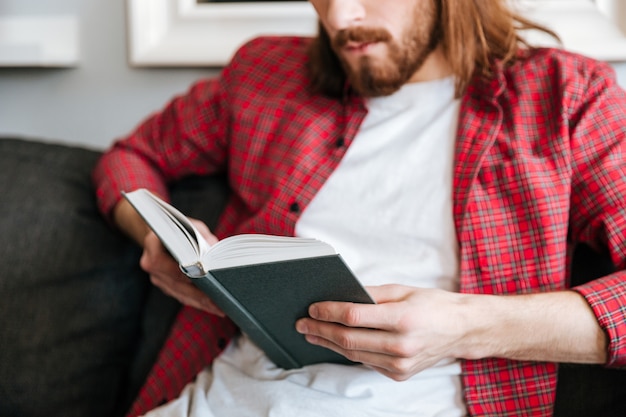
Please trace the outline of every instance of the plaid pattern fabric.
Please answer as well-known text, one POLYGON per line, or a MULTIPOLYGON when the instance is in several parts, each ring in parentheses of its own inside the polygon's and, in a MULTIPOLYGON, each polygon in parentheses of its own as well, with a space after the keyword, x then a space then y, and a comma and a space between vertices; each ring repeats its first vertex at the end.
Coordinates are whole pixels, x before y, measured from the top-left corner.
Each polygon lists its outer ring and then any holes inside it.
POLYGON ((233 323, 227 319, 223 319, 213 315, 204 314, 197 310, 189 308, 182 308, 178 316, 176 323, 170 333, 164 349, 160 351, 155 364, 146 383, 142 388, 128 413, 130 415, 140 415, 166 401, 176 398, 186 384, 192 380, 200 371, 204 364, 210 363, 225 347, 237 330, 233 323))
MULTIPOLYGON (((626 98, 606 64, 547 48, 528 52, 511 68, 495 68, 495 76, 488 80, 477 78, 462 99, 454 174, 454 213, 461 258, 461 291, 469 293, 504 294, 540 292, 566 289, 571 242, 581 242, 609 249, 617 268, 624 268, 626 260, 626 177, 625 172, 626 98)), ((219 237, 249 232, 293 235, 297 218, 340 161, 367 112, 361 99, 349 93, 340 101, 311 94, 305 66, 308 38, 259 38, 244 46, 217 79, 198 81, 188 93, 172 100, 163 111, 150 117, 128 137, 120 141, 105 155, 94 173, 101 208, 106 214, 116 204, 120 191, 145 186, 166 195, 165 183, 184 176, 226 171, 233 192, 216 232, 219 237)), ((463 362, 464 395, 471 416, 551 416, 556 383, 556 364, 487 359, 463 362)), ((223 323, 185 307, 176 322, 171 335, 131 414, 139 414, 170 398, 219 352, 214 337, 227 337, 233 329, 220 327, 223 323)), ((626 296, 623 272, 575 288, 586 297, 610 338, 608 366, 626 365, 626 296)))

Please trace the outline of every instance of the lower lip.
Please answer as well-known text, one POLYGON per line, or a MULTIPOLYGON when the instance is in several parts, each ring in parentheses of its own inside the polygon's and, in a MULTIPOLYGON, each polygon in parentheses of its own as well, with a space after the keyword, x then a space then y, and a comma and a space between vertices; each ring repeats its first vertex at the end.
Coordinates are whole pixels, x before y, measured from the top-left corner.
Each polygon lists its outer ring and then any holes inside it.
POLYGON ((364 53, 371 49, 375 43, 367 43, 354 47, 347 47, 345 48, 346 52, 351 53, 355 53, 357 54, 364 53))

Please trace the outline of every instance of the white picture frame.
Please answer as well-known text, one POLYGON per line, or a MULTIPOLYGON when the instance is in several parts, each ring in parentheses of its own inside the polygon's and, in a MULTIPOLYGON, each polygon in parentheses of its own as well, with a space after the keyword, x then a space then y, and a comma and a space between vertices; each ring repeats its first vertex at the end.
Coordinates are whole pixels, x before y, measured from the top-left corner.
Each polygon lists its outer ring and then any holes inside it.
POLYGON ((69 15, 35 16, 4 16, 0 17, 0 67, 74 67, 78 65, 80 60, 79 35, 79 22, 77 16, 69 15))
POLYGON ((317 25, 313 8, 308 2, 268 2, 198 3, 194 0, 127 0, 129 24, 129 62, 135 66, 222 66, 230 59, 235 50, 247 40, 261 34, 283 34, 308 35, 315 33, 317 25))
MULTIPOLYGON (((198 3, 194 0, 127 0, 129 32, 129 61, 132 66, 220 67, 227 63, 237 48, 247 40, 262 34, 314 35, 317 28, 315 12, 309 2, 198 3)), ((564 48, 610 62, 626 61, 626 36, 614 21, 601 11, 598 4, 621 0, 521 0, 519 10, 533 19, 550 27, 560 35, 564 48)), ((539 34, 530 33, 528 38, 533 42, 549 46, 556 46, 552 40, 539 34)))

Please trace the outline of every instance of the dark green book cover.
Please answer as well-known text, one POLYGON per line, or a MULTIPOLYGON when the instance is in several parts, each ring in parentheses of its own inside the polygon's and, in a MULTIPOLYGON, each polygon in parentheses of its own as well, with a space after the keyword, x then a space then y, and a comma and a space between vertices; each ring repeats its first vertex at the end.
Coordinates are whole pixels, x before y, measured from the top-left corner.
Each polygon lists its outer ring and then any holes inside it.
POLYGON ((295 330, 295 321, 308 315, 308 305, 320 301, 344 301, 362 303, 374 303, 371 298, 339 255, 317 257, 233 267, 213 270, 204 277, 190 279, 209 296, 250 338, 255 343, 279 366, 286 369, 297 368, 311 364, 327 362, 350 364, 346 358, 328 349, 308 343, 303 336, 295 330))

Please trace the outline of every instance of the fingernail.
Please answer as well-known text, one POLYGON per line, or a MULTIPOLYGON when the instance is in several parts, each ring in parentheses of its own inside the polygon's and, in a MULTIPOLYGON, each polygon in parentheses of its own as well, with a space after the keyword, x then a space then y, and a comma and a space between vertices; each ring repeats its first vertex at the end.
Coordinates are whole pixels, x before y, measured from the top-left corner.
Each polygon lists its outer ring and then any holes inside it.
POLYGON ((296 323, 296 330, 300 333, 306 333, 307 331, 307 327, 305 323, 301 320, 296 323))
POLYGON ((309 308, 309 315, 313 318, 318 318, 318 309, 316 305, 311 305, 309 308))

